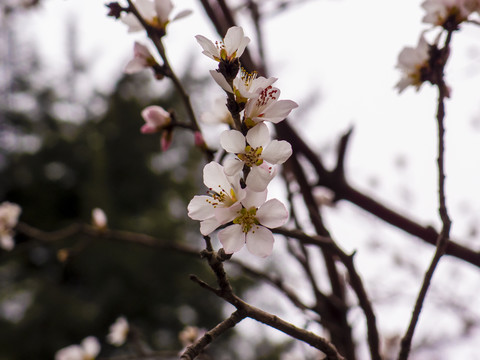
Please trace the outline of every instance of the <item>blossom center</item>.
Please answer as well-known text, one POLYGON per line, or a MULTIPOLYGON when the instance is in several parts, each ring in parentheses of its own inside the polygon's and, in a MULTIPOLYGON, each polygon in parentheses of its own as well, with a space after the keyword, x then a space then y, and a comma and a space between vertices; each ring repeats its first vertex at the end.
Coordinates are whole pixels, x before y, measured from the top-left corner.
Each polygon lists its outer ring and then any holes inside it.
POLYGON ((261 156, 263 149, 263 147, 261 146, 257 148, 253 148, 249 145, 248 144, 245 148, 245 153, 241 153, 237 154, 237 157, 245 163, 245 165, 250 166, 248 167, 256 166, 260 166, 263 162, 263 158, 262 160, 261 156))
POLYGON ((224 189, 218 184, 219 189, 214 191, 211 187, 207 192, 212 198, 205 200, 215 208, 219 205, 223 205, 225 207, 229 207, 237 202, 236 193, 232 187, 229 192, 224 189))
POLYGON ((257 208, 255 207, 251 207, 250 209, 242 208, 242 209, 238 211, 238 215, 233 221, 234 224, 238 224, 241 225, 243 233, 248 233, 255 225, 259 225, 259 222, 256 217, 257 208))
MULTIPOLYGON (((271 85, 262 90, 258 98, 257 99, 256 104, 258 108, 265 106, 269 102, 273 100, 276 100, 278 96, 278 89, 274 88, 271 85)), ((262 117, 264 115, 259 113, 258 117, 262 117)))

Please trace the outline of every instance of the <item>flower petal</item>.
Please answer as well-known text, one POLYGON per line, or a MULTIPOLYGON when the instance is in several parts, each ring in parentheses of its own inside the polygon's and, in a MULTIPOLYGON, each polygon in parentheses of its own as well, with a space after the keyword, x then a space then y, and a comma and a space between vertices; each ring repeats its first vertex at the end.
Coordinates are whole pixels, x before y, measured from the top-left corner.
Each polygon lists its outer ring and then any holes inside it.
POLYGON ((86 354, 87 354, 92 358, 94 358, 99 354, 100 350, 100 344, 96 337, 92 336, 89 336, 82 341, 81 344, 86 354))
POLYGON ((161 23, 163 27, 168 21, 169 15, 173 9, 173 5, 170 0, 155 0, 155 10, 160 23, 161 23))
POLYGON ((247 187, 256 192, 263 192, 267 187, 270 182, 275 176, 275 172, 264 168, 255 166, 251 168, 250 172, 247 177, 246 182, 247 187))
POLYGON ((245 234, 243 233, 241 225, 237 224, 232 224, 234 225, 229 226, 222 230, 218 233, 218 237, 224 249, 225 253, 231 254, 240 250, 244 246, 245 242, 245 234))
POLYGON ((188 9, 187 9, 180 12, 171 19, 171 21, 175 21, 183 18, 187 16, 188 16, 193 13, 193 11, 188 9))
POLYGON ((246 234, 246 242, 247 248, 252 254, 263 258, 269 256, 273 250, 274 238, 272 232, 268 229, 262 226, 257 226, 246 234))
POLYGON ((217 221, 215 217, 211 217, 213 218, 206 219, 200 222, 200 231, 202 235, 206 236, 208 235, 218 228, 221 224, 217 221))
POLYGON ((233 91, 231 87, 226 80, 223 75, 215 70, 210 70, 210 73, 213 78, 222 89, 230 93, 233 93, 233 91))
MULTIPOLYGON (((292 154, 292 149, 291 144, 286 141, 273 140, 262 152, 262 158, 268 162, 272 164, 283 164, 292 154)), ((262 124, 257 124, 253 129, 262 124)))
POLYGON ((244 165, 244 163, 240 160, 235 158, 231 158, 224 161, 224 171, 227 176, 232 176, 236 174, 241 171, 244 165))
POLYGON ((214 60, 219 61, 219 52, 217 48, 213 43, 212 41, 205 37, 201 35, 200 35, 195 36, 195 37, 197 41, 203 49, 204 50, 202 53, 207 56, 214 60))
POLYGON ((269 228, 275 228, 284 225, 288 219, 288 212, 284 204, 277 199, 271 199, 264 203, 258 210, 256 216, 257 220, 263 225, 269 228))
POLYGON ((244 135, 240 131, 234 130, 227 130, 222 132, 220 138, 220 143, 223 148, 228 152, 237 154, 238 153, 245 153, 245 148, 246 144, 244 135))
POLYGON ((270 139, 270 134, 268 128, 266 124, 260 123, 255 126, 248 131, 246 137, 248 144, 255 148, 257 148, 261 146, 264 147, 269 143, 270 139))
POLYGON ((214 209, 215 218, 220 224, 224 224, 230 221, 231 221, 237 216, 238 212, 241 208, 242 207, 240 203, 239 202, 227 208, 218 207, 214 209))
POLYGON ((244 199, 241 202, 247 209, 253 207, 257 208, 263 204, 264 204, 267 196, 267 190, 261 191, 262 192, 257 192, 252 190, 247 187, 246 190, 246 195, 244 199))
POLYGON ((189 217, 194 220, 204 220, 213 216, 214 216, 214 208, 211 203, 212 199, 210 196, 202 195, 200 196, 195 196, 190 202, 187 208, 189 217))
POLYGON ((268 108, 264 113, 264 119, 258 119, 261 120, 265 120, 273 123, 277 123, 285 119, 294 108, 298 107, 298 104, 291 100, 281 100, 274 103, 270 106, 268 108))
POLYGON ((204 183, 208 188, 214 191, 218 192, 224 190, 228 195, 232 186, 225 175, 223 166, 222 166, 216 162, 212 161, 205 166, 203 171, 204 183))

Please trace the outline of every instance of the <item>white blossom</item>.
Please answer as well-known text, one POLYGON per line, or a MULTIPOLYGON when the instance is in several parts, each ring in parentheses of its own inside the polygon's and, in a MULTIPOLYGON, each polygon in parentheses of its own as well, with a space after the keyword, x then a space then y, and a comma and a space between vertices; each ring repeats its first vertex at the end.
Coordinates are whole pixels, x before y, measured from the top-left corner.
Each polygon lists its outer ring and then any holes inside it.
POLYGON ((0 204, 0 247, 5 250, 9 251, 13 249, 15 245, 13 238, 13 228, 17 225, 19 216, 21 212, 21 208, 16 204, 8 202, 4 202, 0 204))
POLYGON ((274 238, 270 228, 274 228, 284 225, 288 218, 288 212, 285 206, 277 199, 273 199, 266 201, 267 191, 259 192, 250 191, 247 186, 247 193, 244 199, 241 201, 242 207, 237 210, 233 220, 233 224, 218 232, 218 237, 223 246, 225 253, 230 254, 236 252, 242 249, 245 244, 251 254, 261 257, 266 257, 270 255, 273 249, 274 238))
POLYGON ((130 74, 136 73, 141 71, 146 68, 151 67, 157 64, 156 60, 154 58, 147 47, 135 41, 134 48, 134 57, 127 64, 124 71, 125 73, 130 74))
POLYGON ((282 164, 292 155, 292 146, 286 141, 271 140, 268 128, 265 124, 261 123, 248 130, 246 137, 240 132, 236 130, 229 130, 225 131, 221 134, 220 141, 223 148, 228 152, 236 154, 236 158, 225 161, 225 171, 227 175, 231 176, 242 170, 244 165, 250 167, 249 173, 246 179, 246 185, 254 191, 264 191, 275 175, 273 165, 278 164, 282 164))
POLYGON ((242 28, 237 26, 233 26, 227 30, 227 32, 222 42, 216 42, 215 44, 207 38, 201 35, 194 36, 203 49, 202 53, 208 57, 217 61, 224 61, 231 62, 235 59, 241 57, 246 47, 250 41, 249 37, 244 36, 244 32, 242 28))
POLYGON ((242 68, 238 75, 233 81, 233 88, 226 80, 222 74, 214 70, 209 71, 213 78, 222 89, 235 95, 235 98, 238 103, 246 102, 248 99, 257 97, 260 92, 277 81, 277 78, 272 77, 268 78, 258 77, 257 72, 249 73, 242 68))
POLYGON ((245 107, 245 123, 249 129, 259 122, 267 121, 273 123, 277 123, 285 119, 292 110, 298 106, 298 104, 291 100, 278 100, 280 93, 279 89, 271 86, 267 86, 258 93, 256 97, 248 100, 245 107))
MULTIPOLYGON (((133 2, 139 13, 146 23, 158 29, 165 30, 166 26, 172 21, 182 18, 190 14, 191 10, 184 10, 171 19, 169 19, 170 14, 173 9, 173 5, 170 0, 134 0, 133 2)), ((143 27, 139 21, 133 13, 129 13, 120 19, 128 26, 128 32, 134 32, 143 30, 143 27)))
POLYGON ((418 91, 424 80, 422 77, 422 72, 426 71, 429 67, 429 62, 430 56, 429 51, 430 47, 424 37, 423 32, 416 47, 406 47, 399 53, 397 67, 403 72, 403 76, 396 85, 400 93, 407 87, 410 85, 415 86, 417 91, 418 91))
POLYGON ((207 195, 195 196, 190 202, 188 206, 188 216, 194 220, 200 220, 200 232, 204 235, 208 235, 221 225, 233 220, 236 213, 241 207, 240 201, 246 196, 246 191, 240 187, 240 174, 230 177, 225 174, 223 166, 215 162, 211 162, 205 166, 203 171, 204 183, 208 189, 207 195))
POLYGON ((227 107, 225 102, 225 98, 217 98, 214 103, 210 111, 205 112, 201 115, 200 120, 207 124, 219 124, 224 123, 233 126, 233 119, 231 114, 227 107))
POLYGON ((123 316, 117 318, 115 322, 111 325, 109 329, 109 333, 107 336, 107 342, 111 344, 116 346, 120 346, 124 344, 127 338, 129 330, 129 324, 127 319, 123 316))
POLYGON ((100 344, 96 338, 92 336, 89 336, 82 341, 80 345, 71 345, 60 350, 55 354, 55 360, 94 360, 100 352, 100 344))

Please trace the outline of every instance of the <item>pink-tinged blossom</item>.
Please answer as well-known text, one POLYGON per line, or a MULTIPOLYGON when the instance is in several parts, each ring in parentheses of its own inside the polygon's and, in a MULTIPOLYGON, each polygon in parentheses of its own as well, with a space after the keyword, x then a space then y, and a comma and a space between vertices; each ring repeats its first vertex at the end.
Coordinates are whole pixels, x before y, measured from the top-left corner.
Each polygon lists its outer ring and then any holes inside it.
POLYGON ((124 70, 125 73, 130 74, 136 73, 141 71, 145 69, 156 65, 157 63, 153 56, 151 54, 147 47, 135 41, 134 48, 134 57, 127 64, 124 70))
POLYGON ((245 197, 241 202, 242 206, 236 213, 232 224, 219 232, 218 237, 223 246, 225 253, 230 254, 236 252, 242 249, 245 244, 251 254, 261 257, 266 257, 270 255, 273 249, 274 237, 270 229, 284 225, 288 218, 288 212, 285 206, 277 199, 273 199, 266 201, 267 191, 259 192, 250 191, 247 186, 247 193, 245 197))
POLYGON ((265 124, 261 123, 248 130, 246 137, 240 132, 236 130, 228 130, 221 133, 220 142, 225 151, 236 154, 236 159, 228 159, 225 163, 225 174, 231 176, 241 171, 245 165, 251 168, 246 179, 246 186, 252 190, 260 192, 266 189, 266 188, 275 175, 275 170, 273 165, 282 164, 292 155, 292 146, 286 141, 271 140, 268 128, 265 124))
POLYGON ((60 350, 55 354, 55 360, 94 360, 100 352, 100 344, 96 338, 92 336, 89 336, 82 341, 80 345, 71 345, 60 350))
POLYGON ((298 107, 298 104, 290 100, 278 100, 280 93, 280 89, 270 86, 268 86, 259 92, 256 97, 248 100, 245 107, 245 125, 249 128, 260 122, 266 121, 274 123, 277 123, 285 119, 294 108, 298 107))
MULTIPOLYGON (((160 30, 165 31, 166 26, 172 21, 174 21, 184 17, 190 14, 191 10, 184 10, 171 19, 169 19, 170 14, 173 9, 173 5, 170 0, 132 0, 140 15, 145 21, 149 25, 160 30)), ((121 21, 125 23, 128 27, 128 32, 134 32, 144 30, 144 29, 140 22, 133 13, 129 13, 121 18, 121 21)))
POLYGON ((200 232, 204 235, 208 235, 221 225, 233 220, 236 215, 237 211, 241 209, 240 201, 246 196, 246 190, 242 189, 240 185, 240 175, 229 177, 225 174, 223 166, 215 162, 210 162, 204 168, 203 173, 204 183, 208 189, 207 195, 195 196, 190 202, 188 206, 188 216, 194 220, 200 220, 200 232))
POLYGON ((227 92, 234 94, 237 102, 242 103, 246 102, 248 99, 257 97, 260 92, 277 81, 277 78, 272 77, 268 78, 262 77, 258 77, 256 72, 250 73, 242 69, 233 81, 233 88, 226 80, 222 74, 214 70, 210 71, 211 75, 220 87, 227 92))
POLYGON ((425 80, 422 74, 428 70, 430 57, 429 50, 430 52, 430 46, 425 39, 423 33, 422 33, 416 47, 405 47, 400 53, 398 57, 397 68, 401 70, 404 75, 396 85, 396 87, 400 93, 407 87, 411 85, 415 87, 417 92, 425 80))
POLYGON ((248 37, 244 36, 244 32, 242 28, 237 26, 233 26, 227 30, 227 32, 222 42, 215 42, 215 44, 207 38, 201 35, 194 36, 203 49, 203 54, 210 58, 219 62, 222 61, 231 62, 235 59, 240 57, 243 53, 250 40, 248 37))
POLYGON ((148 134, 155 133, 159 132, 165 129, 171 122, 171 114, 160 106, 153 105, 145 108, 141 113, 141 115, 145 121, 145 124, 142 126, 140 131, 144 134, 148 134))
POLYGON ((105 230, 107 227, 107 217, 105 213, 102 209, 98 208, 94 208, 92 211, 92 222, 94 227, 100 230, 105 230))
POLYGON ((14 235, 13 228, 17 225, 19 216, 21 212, 21 208, 16 204, 8 202, 4 202, 0 204, 0 248, 9 251, 14 248, 15 244, 13 237, 14 235))
POLYGON ((115 322, 111 325, 109 329, 109 333, 107 336, 107 342, 115 346, 120 346, 124 344, 127 338, 130 328, 127 319, 123 316, 117 318, 115 322))

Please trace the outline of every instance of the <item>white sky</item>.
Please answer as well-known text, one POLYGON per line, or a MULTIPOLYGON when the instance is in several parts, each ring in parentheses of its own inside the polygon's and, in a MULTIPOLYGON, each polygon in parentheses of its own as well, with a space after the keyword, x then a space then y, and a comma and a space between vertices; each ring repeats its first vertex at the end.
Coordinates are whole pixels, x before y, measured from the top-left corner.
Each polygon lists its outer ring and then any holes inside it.
MULTIPOLYGON (((355 127, 347 159, 348 178, 356 186, 424 224, 438 225, 436 185, 436 93, 430 85, 424 85, 418 93, 408 88, 400 96, 394 88, 401 75, 395 68, 398 54, 404 46, 415 46, 421 31, 427 27, 420 22, 423 14, 419 1, 369 0, 318 0, 305 3, 267 21, 265 27, 267 57, 271 75, 279 78, 277 85, 282 91, 282 98, 296 100, 300 106, 291 117, 313 148, 327 150, 326 159, 331 160, 331 149, 340 134, 351 126, 355 127), (313 95, 315 102, 303 112, 313 95), (406 161, 402 169, 395 164, 406 161)), ((466 25, 453 38, 452 56, 446 70, 447 83, 452 87, 452 98, 446 102, 446 134, 447 203, 453 222, 453 236, 480 250, 480 236, 466 238, 471 226, 478 225, 480 217, 480 163, 477 158, 480 151, 480 26, 466 25)), ((47 64, 53 73, 64 66, 65 22, 70 19, 78 25, 80 54, 93 65, 90 77, 92 87, 107 90, 112 86, 131 55, 134 40, 145 39, 143 34, 128 35, 124 25, 106 17, 104 2, 97 0, 47 0, 41 10, 24 19, 28 24, 26 31, 37 38, 47 64)), ((378 271, 392 263, 390 258, 398 253, 403 262, 411 258, 422 272, 429 263, 433 250, 394 230, 348 204, 340 205, 326 214, 335 239, 347 250, 360 249, 357 256, 358 266, 374 296, 382 297, 398 288, 397 280, 406 283, 411 289, 391 303, 405 300, 397 314, 391 314, 391 307, 380 308, 379 321, 381 328, 393 332, 404 329, 410 312, 412 298, 420 283, 418 275, 407 277, 403 273, 390 275, 388 279, 378 271), (382 243, 372 262, 372 240, 382 243), (385 287, 378 291, 378 281, 385 287)), ((166 46, 174 68, 179 70, 191 63, 191 56, 196 56, 195 66, 201 74, 216 66, 203 55, 193 36, 199 34, 216 39, 213 29, 204 19, 202 11, 194 0, 174 1, 177 10, 194 9, 194 15, 169 25, 166 46)), ((454 270, 460 274, 454 288, 447 284, 435 288, 441 298, 456 292, 460 302, 469 304, 479 318, 480 299, 473 294, 478 293, 478 270, 455 261, 444 261, 434 282, 444 273, 447 280, 454 270)), ((457 358, 480 359, 472 350, 472 344, 480 342, 478 331, 464 344, 452 345, 439 360, 457 358), (451 355, 461 348, 466 356, 451 355)), ((429 333, 433 320, 426 315, 439 309, 427 306, 418 332, 429 333)), ((442 319, 433 318, 447 328, 454 322, 446 313, 442 319)), ((255 46, 255 36, 249 25, 240 23, 255 46)), ((198 113, 208 110, 203 103, 194 99, 198 113)), ((428 359, 420 354, 416 359, 428 359)), ((212 93, 221 94, 215 87, 212 93)))

